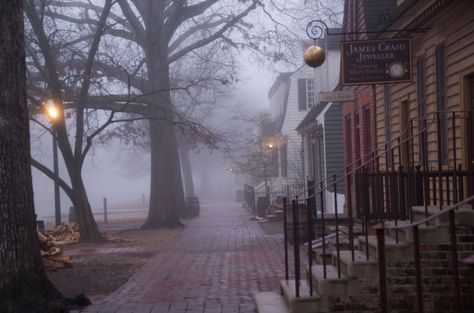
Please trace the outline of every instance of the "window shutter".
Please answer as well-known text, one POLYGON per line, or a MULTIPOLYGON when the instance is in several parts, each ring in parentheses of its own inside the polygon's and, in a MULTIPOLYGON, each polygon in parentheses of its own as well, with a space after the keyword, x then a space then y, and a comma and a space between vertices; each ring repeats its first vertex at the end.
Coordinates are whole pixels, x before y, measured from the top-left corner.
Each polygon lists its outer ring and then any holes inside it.
POLYGON ((426 81, 425 64, 425 60, 424 56, 422 56, 418 59, 417 64, 417 95, 419 107, 418 105, 419 112, 418 110, 419 118, 421 119, 426 118, 426 81))
POLYGON ((347 115, 345 122, 345 147, 346 159, 346 163, 347 165, 351 163, 352 163, 352 128, 351 117, 347 115))
POLYGON ((306 79, 298 79, 298 106, 299 110, 306 110, 307 106, 306 99, 306 79))
MULTIPOLYGON (((424 56, 419 56, 417 63, 417 87, 418 109, 418 128, 420 132, 425 129, 427 124, 426 119, 426 85, 425 60, 424 56)), ((427 160, 427 156, 426 152, 427 148, 427 141, 426 130, 420 137, 420 141, 418 146, 419 150, 419 160, 423 165, 427 160)))
POLYGON ((438 144, 439 154, 440 160, 442 164, 448 164, 448 145, 447 126, 447 122, 446 109, 446 97, 445 60, 445 45, 446 44, 442 43, 436 46, 436 86, 437 108, 438 112, 444 112, 439 114, 439 121, 438 130, 440 134, 439 137, 440 141, 438 144))
POLYGON ((436 74, 437 82, 436 84, 437 88, 438 110, 442 111, 446 111, 445 92, 445 83, 446 85, 445 78, 445 45, 446 44, 442 43, 436 46, 436 74))

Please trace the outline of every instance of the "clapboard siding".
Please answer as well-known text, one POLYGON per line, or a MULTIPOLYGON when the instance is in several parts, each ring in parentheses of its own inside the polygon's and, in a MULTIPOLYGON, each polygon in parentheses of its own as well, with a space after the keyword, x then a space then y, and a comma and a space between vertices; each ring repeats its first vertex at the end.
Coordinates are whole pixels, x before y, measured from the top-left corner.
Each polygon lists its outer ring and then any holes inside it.
MULTIPOLYGON (((429 27, 430 31, 426 33, 413 35, 412 47, 413 51, 413 83, 395 84, 390 85, 390 112, 384 112, 383 97, 383 86, 377 86, 377 131, 378 135, 377 142, 380 150, 385 143, 385 132, 390 131, 393 139, 400 135, 400 105, 402 101, 408 101, 410 108, 409 118, 414 121, 415 131, 418 131, 418 113, 416 73, 416 58, 421 55, 425 55, 426 65, 426 95, 427 113, 430 118, 437 111, 436 96, 436 57, 435 53, 437 44, 445 42, 446 48, 446 107, 449 112, 459 112, 464 110, 461 91, 463 75, 474 72, 474 1, 467 0, 455 1, 426 23, 423 27, 429 27), (389 114, 391 122, 391 130, 385 130, 384 114, 389 114)), ((438 154, 438 142, 435 122, 429 130, 428 139, 428 155, 430 162, 437 162, 438 154)), ((461 123, 458 119, 455 126, 456 134, 457 153, 458 159, 464 153, 462 144, 461 123)), ((452 148, 451 121, 448 121, 448 154, 450 158, 447 165, 450 169, 454 166, 452 158, 453 153, 452 148)), ((418 138, 415 138, 415 160, 418 160, 418 138)), ((392 27, 402 26, 395 23, 392 27)))
POLYGON ((302 159, 302 140, 296 130, 297 126, 308 112, 308 110, 299 110, 298 103, 298 79, 303 79, 301 78, 309 79, 313 78, 312 69, 304 66, 291 75, 290 81, 289 92, 284 120, 281 132, 283 136, 285 136, 287 142, 288 178, 290 184, 300 183, 304 182, 302 159))

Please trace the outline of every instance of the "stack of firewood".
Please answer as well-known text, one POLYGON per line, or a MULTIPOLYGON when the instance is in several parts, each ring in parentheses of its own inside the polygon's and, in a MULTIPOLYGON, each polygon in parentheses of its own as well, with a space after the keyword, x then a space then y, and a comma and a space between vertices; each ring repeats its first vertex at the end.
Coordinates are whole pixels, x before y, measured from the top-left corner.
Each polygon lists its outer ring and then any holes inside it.
POLYGON ((80 238, 79 229, 76 223, 70 224, 62 224, 46 230, 45 235, 48 237, 58 245, 62 245, 67 244, 74 243, 78 242, 80 238))
POLYGON ((54 271, 61 268, 71 267, 70 259, 71 261, 71 256, 63 255, 63 250, 61 245, 78 242, 79 240, 79 234, 77 225, 73 224, 62 224, 46 231, 45 234, 38 231, 38 236, 40 244, 41 253, 43 260, 44 267, 46 271, 54 271))

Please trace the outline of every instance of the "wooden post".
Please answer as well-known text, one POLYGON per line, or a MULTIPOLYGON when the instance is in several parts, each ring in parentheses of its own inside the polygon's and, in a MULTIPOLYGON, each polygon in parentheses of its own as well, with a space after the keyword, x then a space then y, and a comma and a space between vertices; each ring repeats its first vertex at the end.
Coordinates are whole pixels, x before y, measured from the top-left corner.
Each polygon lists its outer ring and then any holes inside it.
POLYGON ((108 223, 107 212, 107 198, 104 197, 103 200, 104 217, 104 223, 106 224, 108 223))

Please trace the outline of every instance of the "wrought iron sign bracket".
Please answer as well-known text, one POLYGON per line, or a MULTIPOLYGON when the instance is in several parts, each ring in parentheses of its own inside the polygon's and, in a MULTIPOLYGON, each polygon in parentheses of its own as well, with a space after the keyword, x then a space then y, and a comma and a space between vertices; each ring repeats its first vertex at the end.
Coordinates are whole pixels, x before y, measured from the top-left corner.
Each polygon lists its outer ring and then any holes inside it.
POLYGON ((306 31, 309 38, 315 40, 322 38, 325 32, 327 36, 345 35, 362 34, 385 33, 407 32, 414 33, 425 33, 431 29, 427 27, 421 28, 399 29, 392 29, 376 31, 366 31, 348 32, 344 32, 330 33, 327 24, 320 20, 314 20, 307 24, 306 31))

